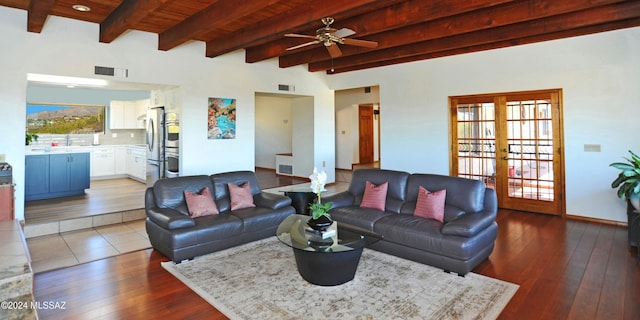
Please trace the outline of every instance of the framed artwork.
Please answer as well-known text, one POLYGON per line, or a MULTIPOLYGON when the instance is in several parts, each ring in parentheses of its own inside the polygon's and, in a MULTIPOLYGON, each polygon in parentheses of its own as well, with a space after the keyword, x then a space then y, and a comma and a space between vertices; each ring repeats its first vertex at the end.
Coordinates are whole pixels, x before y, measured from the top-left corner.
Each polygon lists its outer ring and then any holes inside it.
POLYGON ((236 99, 228 98, 208 98, 208 139, 235 139, 236 135, 236 99))

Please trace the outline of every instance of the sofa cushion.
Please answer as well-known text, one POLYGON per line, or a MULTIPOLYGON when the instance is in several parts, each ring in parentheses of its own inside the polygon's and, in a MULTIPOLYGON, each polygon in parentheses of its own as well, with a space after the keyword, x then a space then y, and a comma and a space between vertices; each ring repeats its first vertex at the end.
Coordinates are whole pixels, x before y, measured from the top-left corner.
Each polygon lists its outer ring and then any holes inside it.
POLYGON ((220 213, 219 212, 208 187, 204 187, 199 193, 184 190, 185 198, 188 210, 191 217, 193 218, 216 214, 220 213))
POLYGON ((412 174, 408 179, 406 201, 400 212, 411 215, 415 209, 415 204, 417 198, 420 185, 428 190, 437 190, 446 189, 451 191, 446 194, 444 222, 452 221, 462 213, 474 213, 484 210, 484 204, 485 186, 483 182, 464 178, 432 174, 412 174))
POLYGON ((171 208, 185 215, 189 216, 189 213, 185 199, 184 191, 198 192, 204 188, 209 188, 210 191, 213 190, 213 186, 208 176, 204 175, 198 175, 194 176, 190 176, 180 177, 180 179, 161 179, 155 182, 153 187, 153 192, 155 203, 159 208, 171 208))
POLYGON ((363 228, 370 231, 373 231, 375 222, 382 218, 391 215, 395 215, 395 213, 368 208, 363 208, 353 205, 355 206, 350 206, 331 209, 329 212, 333 220, 334 220, 363 228))
POLYGON ((401 171, 378 169, 358 169, 353 172, 351 181, 348 190, 354 197, 353 205, 360 205, 364 194, 366 182, 367 180, 374 184, 377 185, 388 182, 387 194, 385 206, 385 210, 390 212, 399 213, 405 199, 407 180, 409 176, 409 173, 401 171))
POLYGON ((230 183, 237 185, 242 185, 247 182, 249 182, 252 195, 259 194, 261 191, 254 172, 250 171, 234 171, 232 172, 227 172, 211 175, 210 178, 214 186, 214 198, 220 212, 225 212, 231 210, 231 202, 228 185, 230 183))
POLYGON ((431 219, 426 219, 409 215, 392 215, 381 219, 375 224, 374 232, 384 235, 384 241, 392 242, 398 244, 440 255, 459 260, 467 260, 474 256, 481 250, 495 240, 495 232, 491 231, 486 234, 482 234, 477 237, 468 238, 464 237, 445 235, 441 233, 442 223, 431 219))
POLYGON ((377 209, 383 211, 385 210, 386 199, 388 186, 388 181, 378 185, 374 184, 367 180, 362 200, 360 206, 364 208, 368 208, 377 209))
POLYGON ((446 193, 446 189, 438 190, 440 191, 431 192, 420 185, 416 203, 416 207, 414 211, 414 215, 420 217, 436 220, 443 223, 444 217, 444 212, 446 193))
POLYGON ((229 192, 231 201, 230 208, 232 211, 242 209, 248 208, 255 207, 253 196, 251 192, 250 182, 246 182, 240 186, 238 186, 232 183, 228 183, 229 192))

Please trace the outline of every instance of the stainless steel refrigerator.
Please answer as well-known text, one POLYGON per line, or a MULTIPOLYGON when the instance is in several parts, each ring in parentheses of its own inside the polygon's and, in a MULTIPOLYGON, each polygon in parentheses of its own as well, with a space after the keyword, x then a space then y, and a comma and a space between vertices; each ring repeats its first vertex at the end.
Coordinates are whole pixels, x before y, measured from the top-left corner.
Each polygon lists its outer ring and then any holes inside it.
POLYGON ((147 186, 152 186, 159 179, 165 178, 166 159, 165 152, 165 139, 166 135, 165 130, 165 114, 164 107, 150 107, 147 112, 146 127, 147 153, 146 176, 146 180, 147 186))

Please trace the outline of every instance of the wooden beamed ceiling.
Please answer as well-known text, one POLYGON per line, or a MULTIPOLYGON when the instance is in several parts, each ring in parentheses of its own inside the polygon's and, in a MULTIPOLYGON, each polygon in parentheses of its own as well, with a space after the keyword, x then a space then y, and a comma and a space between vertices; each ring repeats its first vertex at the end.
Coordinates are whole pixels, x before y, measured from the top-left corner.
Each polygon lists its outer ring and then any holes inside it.
POLYGON ((565 38, 625 28, 640 26, 640 1, 634 0, 417 0, 410 1, 392 0, 309 1, 305 0, 202 0, 196 1, 162 0, 0 0, 0 6, 27 10, 27 31, 46 34, 47 16, 57 16, 100 24, 99 42, 108 43, 115 41, 129 30, 138 30, 158 34, 158 50, 167 51, 191 41, 202 41, 206 43, 206 56, 212 58, 241 49, 245 50, 247 64, 277 58, 281 68, 307 64, 310 72, 339 73, 401 63, 565 38), (289 51, 285 49, 310 41, 310 39, 284 37, 286 33, 313 35, 324 25, 319 20, 328 16, 335 18, 334 29, 348 28, 356 32, 350 38, 378 42, 376 49, 339 44, 342 55, 332 59, 323 44, 316 44, 289 51), (80 13, 71 7, 76 4, 86 5, 92 10, 80 13))

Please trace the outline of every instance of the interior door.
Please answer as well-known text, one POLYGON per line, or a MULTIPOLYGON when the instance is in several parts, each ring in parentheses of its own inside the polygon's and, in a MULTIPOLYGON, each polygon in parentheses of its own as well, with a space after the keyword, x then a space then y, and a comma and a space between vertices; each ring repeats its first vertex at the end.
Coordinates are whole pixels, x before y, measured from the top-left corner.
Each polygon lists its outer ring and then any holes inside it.
POLYGON ((373 105, 360 105, 359 108, 359 164, 368 164, 374 162, 374 131, 373 122, 374 124, 373 105))
POLYGON ((553 90, 474 96, 450 97, 452 126, 451 136, 455 147, 451 151, 452 175, 482 180, 490 187, 495 189, 498 195, 499 207, 526 211, 560 215, 564 213, 564 182, 562 150, 561 103, 561 89, 553 90))

